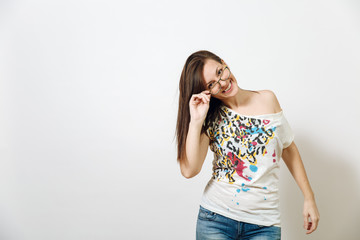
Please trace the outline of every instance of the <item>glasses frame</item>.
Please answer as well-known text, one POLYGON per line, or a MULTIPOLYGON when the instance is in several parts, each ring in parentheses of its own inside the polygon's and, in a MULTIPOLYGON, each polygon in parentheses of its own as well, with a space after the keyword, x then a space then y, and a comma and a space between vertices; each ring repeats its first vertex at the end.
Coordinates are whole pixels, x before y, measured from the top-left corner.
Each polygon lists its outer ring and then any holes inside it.
POLYGON ((212 95, 215 95, 219 93, 222 89, 222 87, 220 83, 218 82, 222 81, 226 81, 229 80, 230 76, 231 76, 231 72, 229 67, 225 64, 225 67, 222 72, 220 76, 220 79, 213 85, 214 86, 210 88, 209 86, 208 89, 212 95), (229 69, 229 74, 228 78, 225 79, 221 79, 221 78, 224 73, 227 67, 228 71, 229 69), (219 84, 220 88, 219 89, 216 93, 212 93, 212 89, 217 85, 215 84, 219 84))

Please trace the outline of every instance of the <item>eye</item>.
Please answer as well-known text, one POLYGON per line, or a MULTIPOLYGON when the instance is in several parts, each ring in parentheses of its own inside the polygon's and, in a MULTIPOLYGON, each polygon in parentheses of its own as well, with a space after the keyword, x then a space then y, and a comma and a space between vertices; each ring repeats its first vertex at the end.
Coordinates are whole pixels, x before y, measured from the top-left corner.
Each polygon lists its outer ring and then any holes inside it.
POLYGON ((214 82, 213 82, 209 84, 208 87, 211 88, 214 84, 214 82))
POLYGON ((219 76, 221 74, 222 70, 223 69, 219 69, 218 74, 219 76))

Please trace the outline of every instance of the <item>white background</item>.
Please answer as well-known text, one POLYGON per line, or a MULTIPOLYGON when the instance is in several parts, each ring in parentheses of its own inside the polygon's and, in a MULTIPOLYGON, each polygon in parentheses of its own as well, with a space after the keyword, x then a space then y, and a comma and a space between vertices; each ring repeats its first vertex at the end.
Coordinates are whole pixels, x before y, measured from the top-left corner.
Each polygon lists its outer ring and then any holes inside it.
POLYGON ((180 75, 186 59, 192 53, 199 50, 209 50, 223 58, 232 70, 241 88, 252 90, 270 89, 274 91, 295 134, 295 141, 299 149, 315 194, 321 218, 318 230, 307 237, 302 226, 302 194, 286 167, 282 164, 281 183, 282 239, 353 240, 359 237, 360 206, 359 109, 360 55, 360 2, 355 0, 253 1, 92 1, 86 0, 26 1, 0 1, 0 240, 159 239, 194 239, 199 204, 203 189, 211 176, 211 152, 209 151, 201 173, 192 179, 184 179, 176 162, 175 130, 178 104, 178 87, 180 75))

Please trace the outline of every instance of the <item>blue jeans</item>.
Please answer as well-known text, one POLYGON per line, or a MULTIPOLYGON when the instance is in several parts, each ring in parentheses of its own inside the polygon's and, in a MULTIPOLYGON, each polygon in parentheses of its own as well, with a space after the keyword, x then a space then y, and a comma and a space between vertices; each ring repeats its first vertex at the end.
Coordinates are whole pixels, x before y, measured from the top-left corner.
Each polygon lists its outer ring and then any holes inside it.
POLYGON ((253 224, 248 223, 234 220, 213 212, 205 208, 200 205, 197 222, 196 231, 196 240, 229 240, 227 239, 236 240, 281 240, 281 228, 276 226, 265 226, 253 224))

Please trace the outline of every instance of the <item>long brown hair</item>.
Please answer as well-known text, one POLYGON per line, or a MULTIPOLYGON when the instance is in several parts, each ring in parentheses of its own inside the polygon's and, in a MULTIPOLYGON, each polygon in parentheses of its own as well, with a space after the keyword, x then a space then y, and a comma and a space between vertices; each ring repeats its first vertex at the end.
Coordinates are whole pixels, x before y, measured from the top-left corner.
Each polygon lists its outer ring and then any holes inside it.
MULTIPOLYGON (((189 128, 190 119, 190 115, 189 102, 193 94, 197 94, 207 89, 206 88, 205 83, 203 75, 203 69, 205 64, 208 59, 211 59, 221 63, 221 58, 213 53, 206 50, 201 50, 191 54, 187 59, 183 68, 180 79, 179 88, 179 105, 178 112, 176 129, 177 145, 177 161, 179 162, 181 158, 185 156, 186 139, 189 128)), ((206 130, 209 126, 215 119, 220 113, 220 107, 219 107, 222 103, 219 99, 211 98, 210 103, 209 109, 205 120, 201 130, 201 134, 205 132, 207 134, 206 130)))

